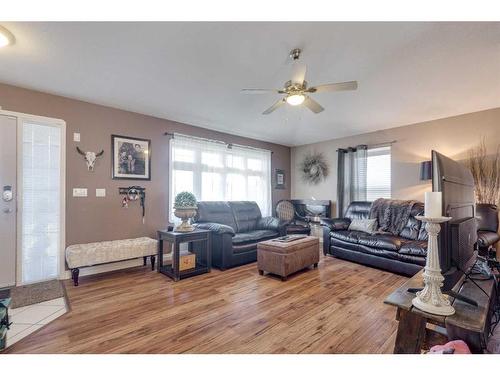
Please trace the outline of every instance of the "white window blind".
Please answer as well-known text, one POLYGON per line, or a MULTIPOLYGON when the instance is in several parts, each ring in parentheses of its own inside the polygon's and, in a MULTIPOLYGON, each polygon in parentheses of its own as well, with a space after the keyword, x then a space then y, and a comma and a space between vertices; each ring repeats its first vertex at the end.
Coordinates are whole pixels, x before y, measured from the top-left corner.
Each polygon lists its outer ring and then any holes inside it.
POLYGON ((367 154, 367 169, 366 173, 367 177, 367 201, 373 201, 379 198, 391 198, 391 146, 383 146, 385 147, 369 148, 367 154))
POLYGON ((252 149, 233 145, 230 149, 224 144, 208 140, 177 135, 170 142, 170 221, 178 221, 173 215, 173 204, 176 194, 182 191, 191 191, 199 201, 215 201, 248 200, 257 202, 264 216, 271 215, 271 152, 266 150, 252 149))
POLYGON ((42 125, 25 122, 23 126, 22 163, 22 283, 27 284, 57 278, 59 261, 61 228, 60 226, 61 162, 61 128, 52 126, 42 125))

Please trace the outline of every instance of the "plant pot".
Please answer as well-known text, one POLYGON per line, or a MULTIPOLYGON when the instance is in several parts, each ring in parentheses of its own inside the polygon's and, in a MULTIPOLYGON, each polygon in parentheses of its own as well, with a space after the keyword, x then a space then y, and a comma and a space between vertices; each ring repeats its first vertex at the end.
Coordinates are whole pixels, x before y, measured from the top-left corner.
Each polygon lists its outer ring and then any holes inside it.
POLYGON ((190 224, 188 220, 193 217, 194 217, 197 211, 197 207, 186 207, 178 208, 174 207, 174 215, 182 221, 179 225, 175 227, 174 231, 179 232, 190 232, 194 231, 195 228, 190 224))

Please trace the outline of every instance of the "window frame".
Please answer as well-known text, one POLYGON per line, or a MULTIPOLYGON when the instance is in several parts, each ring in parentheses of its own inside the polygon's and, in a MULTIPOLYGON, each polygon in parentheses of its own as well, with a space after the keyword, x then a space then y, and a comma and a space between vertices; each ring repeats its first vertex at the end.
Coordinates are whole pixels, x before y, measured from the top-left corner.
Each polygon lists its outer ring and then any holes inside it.
POLYGON ((203 173, 215 173, 221 176, 220 186, 224 195, 227 195, 227 179, 231 174, 238 175, 243 175, 246 181, 245 186, 246 191, 244 200, 255 200, 248 196, 248 189, 249 177, 258 177, 262 178, 263 184, 267 186, 264 195, 267 195, 267 201, 264 208, 258 203, 263 216, 271 215, 272 211, 272 154, 270 150, 258 149, 244 146, 234 145, 230 147, 226 144, 212 140, 175 134, 169 141, 169 195, 168 206, 169 219, 172 223, 178 221, 173 214, 173 202, 175 198, 174 172, 180 170, 193 172, 193 192, 197 199, 203 200, 203 173), (193 152, 193 161, 191 162, 174 160, 175 147, 182 149, 182 145, 175 145, 176 138, 186 142, 193 141, 193 148, 187 147, 185 148, 193 152), (212 166, 202 163, 203 153, 210 153, 212 152, 221 156, 222 162, 221 166, 212 166), (256 155, 254 159, 269 164, 266 166, 263 164, 261 170, 252 169, 248 168, 248 161, 252 159, 252 154, 256 155), (237 167, 230 167, 228 158, 234 156, 243 158, 243 168, 237 167), (207 145, 207 150, 202 149, 203 144, 207 145), (196 143, 200 143, 200 147, 195 147, 196 143))
POLYGON ((374 200, 372 195, 375 193, 384 191, 389 194, 377 195, 376 199, 381 198, 392 199, 392 145, 388 145, 381 145, 369 147, 367 151, 366 186, 366 197, 367 201, 372 201, 374 200), (370 166, 370 157, 375 157, 377 156, 388 156, 388 167, 386 164, 384 167, 384 172, 388 173, 388 178, 383 185, 372 185, 372 189, 370 189, 370 182, 369 178, 370 174, 370 166), (377 186, 379 188, 374 188, 377 186))

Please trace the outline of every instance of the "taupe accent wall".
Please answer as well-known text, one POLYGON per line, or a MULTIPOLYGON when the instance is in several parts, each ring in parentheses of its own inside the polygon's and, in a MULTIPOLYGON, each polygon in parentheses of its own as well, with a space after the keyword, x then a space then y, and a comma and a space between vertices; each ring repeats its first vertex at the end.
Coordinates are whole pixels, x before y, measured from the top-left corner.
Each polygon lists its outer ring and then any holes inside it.
POLYGON ((66 189, 66 245, 78 243, 148 236, 156 237, 156 230, 166 227, 168 220, 169 183, 168 178, 169 148, 169 136, 163 136, 165 132, 175 132, 271 150, 272 154, 273 187, 272 192, 273 206, 278 200, 290 198, 290 148, 274 144, 209 130, 185 124, 94 104, 8 85, 0 84, 0 105, 2 109, 19 112, 62 119, 67 123, 66 189), (127 180, 111 180, 111 134, 151 139, 152 157, 151 181, 127 180), (140 185, 146 188, 146 221, 142 224, 141 211, 138 202, 131 203, 128 209, 122 208, 118 188, 132 185, 140 185), (85 150, 96 151, 104 150, 104 155, 97 161, 94 172, 88 172, 83 157, 76 152, 76 145, 85 150), (274 172, 276 168, 286 170, 286 189, 280 190, 274 189, 274 172), (72 198, 72 191, 74 187, 88 188, 88 198, 72 198), (95 198, 95 188, 106 188, 106 198, 95 198), (73 132, 81 133, 81 141, 77 143, 73 142, 73 132))
POLYGON ((431 183, 419 181, 419 174, 420 162, 431 158, 431 150, 434 149, 456 160, 462 160, 466 158, 470 148, 479 144, 480 140, 484 137, 489 152, 494 152, 500 143, 500 108, 488 110, 452 117, 379 131, 292 148, 292 198, 303 198, 329 199, 333 202, 332 209, 335 214, 337 178, 337 149, 362 144, 372 145, 385 142, 397 141, 392 145, 392 197, 398 199, 410 199, 423 200, 425 191, 431 191, 431 183), (303 181, 298 167, 305 154, 311 152, 322 152, 328 160, 331 170, 329 177, 323 182, 317 185, 309 185, 303 181))

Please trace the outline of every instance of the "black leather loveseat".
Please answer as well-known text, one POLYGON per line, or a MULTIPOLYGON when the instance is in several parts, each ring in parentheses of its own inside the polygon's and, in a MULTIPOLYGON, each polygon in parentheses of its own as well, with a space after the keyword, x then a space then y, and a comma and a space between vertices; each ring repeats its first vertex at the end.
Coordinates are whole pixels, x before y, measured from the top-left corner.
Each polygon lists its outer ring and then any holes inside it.
POLYGON ((203 201, 198 203, 198 210, 194 220, 195 226, 202 229, 208 229, 212 231, 211 251, 212 255, 212 265, 222 270, 252 262, 257 261, 257 244, 262 241, 278 237, 284 234, 284 227, 280 223, 279 219, 272 217, 262 217, 260 209, 255 202, 247 201, 203 201))
POLYGON ((500 240, 500 236, 498 233, 499 223, 497 206, 492 204, 476 204, 476 216, 478 220, 478 230, 477 234, 478 238, 478 245, 479 253, 484 256, 488 254, 488 250, 500 240))
POLYGON ((381 233, 371 234, 359 231, 353 231, 347 230, 352 219, 366 219, 370 217, 372 202, 352 202, 347 208, 344 218, 330 219, 322 219, 323 231, 323 250, 325 255, 329 255, 383 269, 396 273, 412 276, 425 266, 427 249, 427 233, 415 216, 424 214, 424 205, 419 202, 413 204, 407 222, 397 236, 389 233, 381 233))

